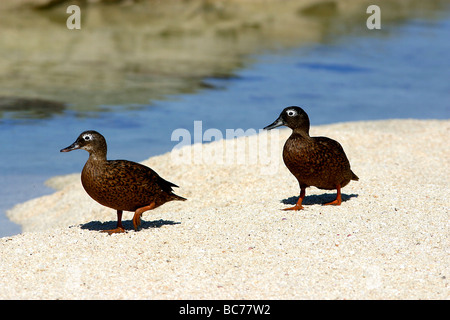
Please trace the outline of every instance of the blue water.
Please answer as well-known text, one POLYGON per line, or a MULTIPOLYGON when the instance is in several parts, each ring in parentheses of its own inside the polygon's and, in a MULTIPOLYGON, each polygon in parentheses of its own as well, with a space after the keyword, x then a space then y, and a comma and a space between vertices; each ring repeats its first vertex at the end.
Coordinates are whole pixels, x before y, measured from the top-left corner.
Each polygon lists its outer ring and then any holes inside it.
POLYGON ((109 111, 79 114, 73 111, 67 111, 50 119, 1 120, 0 125, 0 143, 2 150, 0 161, 0 175, 3 186, 0 191, 0 237, 20 233, 20 227, 12 223, 4 216, 4 212, 16 204, 54 191, 44 186, 43 182, 52 176, 80 172, 87 158, 87 152, 79 151, 61 154, 58 150, 71 144, 82 131, 93 128, 107 137, 110 159, 123 158, 135 161, 141 161, 151 156, 169 151, 179 142, 171 140, 171 133, 178 128, 185 128, 192 132, 194 121, 202 120, 203 129, 216 128, 224 132, 228 128, 259 129, 274 121, 283 108, 289 105, 300 105, 308 112, 312 125, 349 121, 401 118, 432 119, 450 119, 450 65, 448 57, 450 50, 450 16, 446 15, 438 20, 412 20, 403 25, 390 26, 334 41, 293 49, 265 53, 251 57, 249 63, 233 77, 226 79, 205 79, 217 89, 204 90, 196 94, 184 94, 146 106, 130 109, 119 106, 108 107, 109 111))

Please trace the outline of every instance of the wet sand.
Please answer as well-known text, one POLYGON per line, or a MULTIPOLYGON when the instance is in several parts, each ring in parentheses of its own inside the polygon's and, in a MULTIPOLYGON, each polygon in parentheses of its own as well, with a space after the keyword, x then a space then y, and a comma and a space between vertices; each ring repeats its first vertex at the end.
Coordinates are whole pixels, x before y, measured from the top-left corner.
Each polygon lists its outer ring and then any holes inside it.
POLYGON ((0 239, 0 299, 448 299, 449 255, 449 212, 446 199, 450 199, 449 178, 449 141, 450 121, 418 120, 388 120, 380 121, 346 123, 311 127, 311 136, 325 135, 341 142, 360 181, 353 181, 343 189, 343 202, 341 206, 321 206, 325 202, 333 200, 335 192, 308 188, 303 210, 298 212, 281 211, 296 202, 299 192, 297 182, 281 161, 281 149, 290 132, 288 129, 276 131, 270 136, 268 157, 253 159, 248 153, 256 144, 263 145, 267 142, 261 135, 239 138, 230 143, 216 142, 201 146, 185 147, 184 157, 192 151, 192 162, 177 162, 174 152, 154 157, 144 162, 165 178, 179 185, 176 193, 190 200, 183 202, 172 202, 143 215, 142 229, 135 233, 131 224, 132 213, 124 213, 126 233, 109 236, 98 231, 114 227, 116 222, 115 212, 96 203, 87 196, 79 181, 79 173, 53 179, 48 183, 59 189, 53 194, 20 204, 8 212, 9 218, 23 226, 24 234, 0 239), (230 153, 232 145, 238 153, 230 153), (246 159, 239 150, 245 150, 246 159))

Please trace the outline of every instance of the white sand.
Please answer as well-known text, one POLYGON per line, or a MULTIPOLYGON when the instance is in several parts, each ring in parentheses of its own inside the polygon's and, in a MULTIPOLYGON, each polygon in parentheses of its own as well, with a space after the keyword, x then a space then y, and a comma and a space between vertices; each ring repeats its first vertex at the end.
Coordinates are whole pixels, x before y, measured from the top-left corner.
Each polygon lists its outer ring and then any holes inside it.
MULTIPOLYGON (((102 207, 89 198, 81 187, 78 174, 65 177, 63 188, 52 195, 39 198, 17 206, 7 213, 12 220, 23 225, 25 233, 0 239, 0 299, 311 299, 449 299, 449 198, 450 121, 391 120, 384 121, 347 123, 313 127, 310 134, 328 136, 341 142, 360 181, 353 181, 343 189, 344 201, 341 206, 321 206, 320 203, 333 200, 335 193, 309 187, 304 203, 305 209, 296 213, 279 210, 295 203, 299 192, 298 185, 281 160, 281 149, 291 130, 280 130, 271 162, 273 175, 267 175, 267 166, 256 163, 219 165, 208 161, 207 154, 221 153, 222 141, 202 146, 204 164, 175 164, 170 154, 154 157, 145 162, 166 179, 181 186, 176 192, 190 201, 172 202, 143 215, 143 229, 110 236, 97 230, 115 227, 116 216, 114 210, 102 207)), ((234 142, 249 149, 262 140, 260 136, 238 139, 234 142)), ((131 213, 124 213, 125 227, 131 229, 131 213)), ((63 178, 55 178, 51 184, 60 186, 63 178)))

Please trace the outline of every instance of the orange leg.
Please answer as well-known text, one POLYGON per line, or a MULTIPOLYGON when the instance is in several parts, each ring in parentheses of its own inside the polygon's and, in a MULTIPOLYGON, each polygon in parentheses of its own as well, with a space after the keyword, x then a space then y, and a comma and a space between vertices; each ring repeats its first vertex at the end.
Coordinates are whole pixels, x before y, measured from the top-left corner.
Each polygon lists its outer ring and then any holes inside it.
POLYGON ((117 225, 116 229, 106 230, 100 231, 102 232, 106 232, 111 235, 113 233, 121 233, 125 232, 125 230, 122 225, 122 215, 123 211, 121 210, 117 210, 117 225))
POLYGON ((144 212, 152 209, 156 206, 155 202, 153 202, 149 205, 144 207, 138 208, 135 212, 133 219, 133 225, 135 230, 137 231, 140 224, 142 213, 144 213, 144 212))
POLYGON ((303 209, 302 202, 305 196, 305 194, 306 186, 302 186, 302 185, 300 186, 301 190, 300 195, 298 200, 295 206, 293 207, 282 209, 285 211, 289 210, 293 210, 297 211, 303 209))
POLYGON ((341 199, 341 186, 338 184, 336 187, 337 191, 337 195, 336 200, 335 200, 331 202, 323 204, 325 205, 341 205, 342 200, 341 199))

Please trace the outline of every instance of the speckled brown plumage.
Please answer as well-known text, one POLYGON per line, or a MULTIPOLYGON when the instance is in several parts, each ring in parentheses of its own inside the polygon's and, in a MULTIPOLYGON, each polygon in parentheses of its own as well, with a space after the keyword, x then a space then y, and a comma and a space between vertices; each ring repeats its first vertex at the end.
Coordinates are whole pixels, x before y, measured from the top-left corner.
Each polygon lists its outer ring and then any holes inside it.
POLYGON ((83 149, 89 152, 89 157, 82 171, 81 178, 82 184, 87 193, 96 201, 101 204, 111 208, 117 210, 118 220, 117 228, 112 230, 108 230, 109 233, 116 232, 124 232, 121 222, 122 211, 130 211, 135 212, 133 223, 136 230, 139 225, 142 213, 146 211, 157 207, 169 201, 176 200, 187 200, 171 192, 172 188, 177 186, 170 182, 163 179, 152 169, 141 164, 125 160, 107 160, 107 146, 104 137, 99 133, 95 131, 84 131, 71 146, 61 150, 61 152, 66 152, 78 149, 83 149))
POLYGON ((336 200, 326 204, 341 205, 341 196, 340 189, 346 185, 352 180, 358 180, 358 177, 351 171, 349 162, 341 145, 336 141, 326 137, 310 137, 309 132, 310 125, 309 118, 305 111, 301 107, 292 106, 284 109, 277 120, 274 123, 264 128, 269 130, 282 125, 287 126, 293 130, 292 134, 285 143, 283 151, 283 159, 286 166, 297 179, 301 190, 299 199, 297 203, 294 207, 284 210, 299 210, 303 208, 301 204, 305 194, 305 189, 310 186, 328 190, 337 189, 337 195, 336 200))

